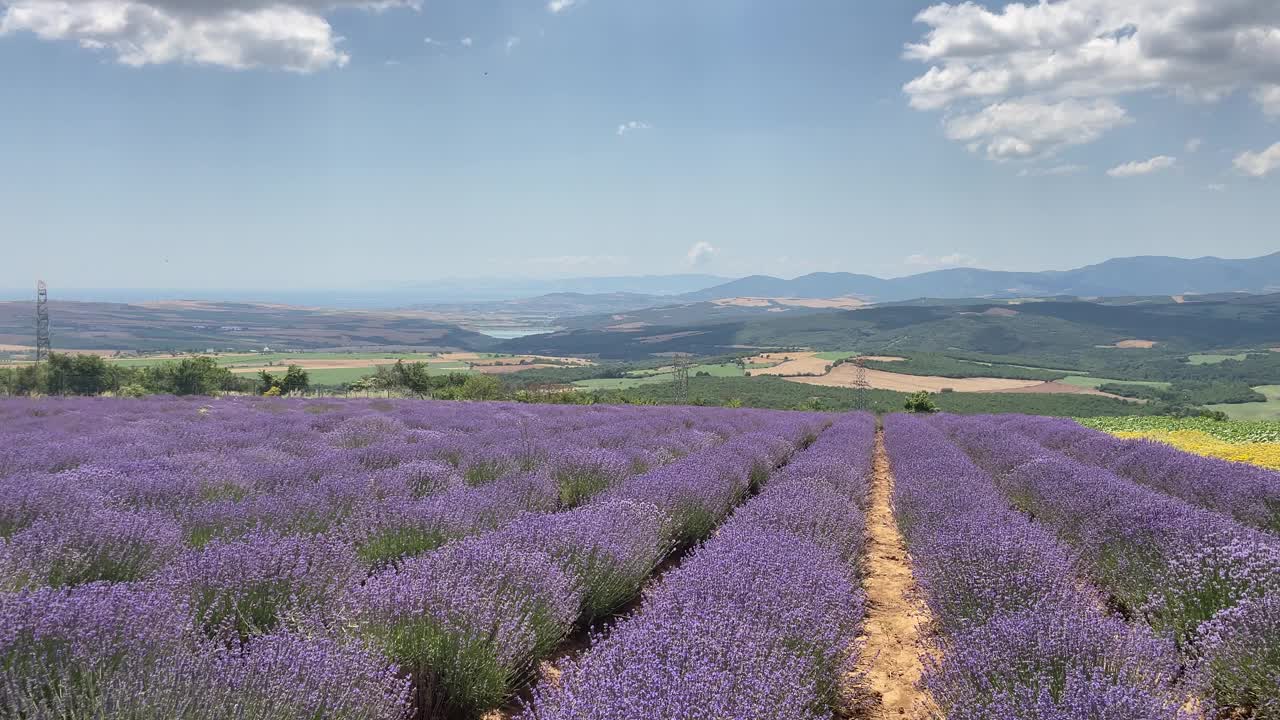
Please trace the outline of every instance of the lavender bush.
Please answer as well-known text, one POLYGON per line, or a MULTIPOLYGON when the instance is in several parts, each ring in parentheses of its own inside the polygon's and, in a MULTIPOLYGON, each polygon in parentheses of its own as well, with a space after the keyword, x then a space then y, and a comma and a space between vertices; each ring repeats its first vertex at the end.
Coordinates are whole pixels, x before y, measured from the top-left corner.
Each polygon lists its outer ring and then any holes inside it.
MULTIPOLYGON (((800 459, 817 454, 822 461, 791 471, 790 466, 759 482, 765 491, 733 514, 728 523, 649 593, 639 611, 593 639, 592 649, 566 668, 560 682, 540 686, 522 716, 523 720, 600 719, 650 717, 689 719, 708 717, 811 719, 829 717, 842 701, 837 683, 852 668, 863 612, 855 560, 861 553, 862 533, 837 530, 839 512, 847 512, 846 523, 860 529, 863 518, 854 499, 866 496, 874 420, 867 416, 850 416, 829 429, 800 459)), ((753 461, 736 466, 747 474, 726 484, 741 493, 749 487, 753 461)), ((657 493, 679 509, 687 494, 657 493)), ((764 462, 781 462, 786 449, 780 446, 764 462)), ((707 480, 725 477, 708 467, 707 480)), ((652 477, 644 484, 657 488, 652 477)))
MULTIPOLYGON (((895 479, 894 506, 913 558, 913 570, 941 629, 936 653, 928 656, 924 681, 944 718, 1001 718, 1023 720, 1177 719, 1182 699, 1172 680, 1177 658, 1171 643, 1133 629, 1101 612, 1097 596, 1076 581, 1077 559, 1038 524, 1011 510, 993 481, 932 423, 915 417, 893 416, 885 420, 885 441, 895 479)), ((970 439, 983 449, 974 455, 1007 472, 1018 466, 997 453, 985 450, 991 441, 974 434, 970 439)))
MULTIPOLYGON (((702 541, 752 492, 774 493, 779 507, 758 513, 761 528, 808 541, 791 561, 814 557, 847 573, 858 544, 857 520, 842 527, 838 514, 856 511, 862 490, 842 482, 849 465, 828 446, 833 467, 814 461, 805 477, 773 472, 832 422, 829 416, 711 408, 566 407, 451 403, 148 398, 141 400, 17 400, 0 403, 0 599, 33 614, 32 599, 66 609, 34 621, 54 649, 34 655, 17 622, 0 624, 6 691, 0 709, 23 708, 20 717, 221 718, 230 707, 238 716, 269 718, 400 718, 409 707, 474 715, 503 701, 571 629, 588 627, 634 598, 651 572, 675 546, 702 541), (111 607, 151 618, 146 603, 162 604, 171 624, 151 623, 164 644, 103 610, 97 592, 139 593, 111 607), (120 633, 94 645, 76 618, 95 615, 120 633), (813 511, 791 512, 795 502, 813 511)), ((826 688, 834 674, 813 671, 830 653, 789 642, 790 661, 826 688)), ((859 447, 869 448, 871 420, 863 418, 859 447)))
POLYGON ((553 561, 544 553, 516 550, 483 538, 462 542, 371 577, 364 585, 351 588, 347 609, 355 632, 414 675, 420 708, 436 710, 442 707, 481 710, 498 707, 527 672, 535 659, 547 653, 571 630, 581 604, 581 592, 553 561))
POLYGON ((1099 431, 1083 427, 1071 420, 1017 416, 1005 416, 991 419, 1001 427, 1027 436, 1078 461, 1099 466, 1126 478, 1200 506, 1226 514, 1249 526, 1280 533, 1280 473, 1252 465, 1190 454, 1166 444, 1144 440, 1123 440, 1099 431))
POLYGON ((1272 595, 1247 600, 1218 614, 1214 619, 1200 626, 1196 646, 1198 658, 1193 676, 1195 683, 1216 711, 1224 715, 1234 712, 1250 713, 1259 720, 1275 720, 1280 717, 1280 596, 1272 595))
POLYGON ((243 641, 254 635, 270 632, 290 617, 316 619, 358 578, 356 557, 349 545, 325 536, 282 536, 269 532, 257 532, 236 541, 214 541, 197 551, 191 551, 171 564, 158 580, 158 584, 184 598, 191 608, 198 624, 211 636, 243 641))

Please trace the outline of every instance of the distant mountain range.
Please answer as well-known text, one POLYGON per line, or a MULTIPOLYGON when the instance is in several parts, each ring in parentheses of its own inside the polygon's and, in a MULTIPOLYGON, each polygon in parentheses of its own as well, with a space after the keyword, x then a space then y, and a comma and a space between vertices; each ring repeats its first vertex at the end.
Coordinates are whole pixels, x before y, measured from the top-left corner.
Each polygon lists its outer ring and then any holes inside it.
POLYGON ((1176 295, 1230 292, 1262 293, 1280 291, 1280 251, 1263 257, 1248 259, 1224 259, 1212 257, 1193 259, 1153 256, 1113 259, 1098 264, 1066 271, 1014 272, 966 268, 946 269, 891 280, 853 273, 816 273, 789 280, 759 274, 681 295, 681 301, 703 301, 740 297, 828 298, 854 296, 878 303, 924 298, 994 298, 1073 296, 1082 297, 1176 295))

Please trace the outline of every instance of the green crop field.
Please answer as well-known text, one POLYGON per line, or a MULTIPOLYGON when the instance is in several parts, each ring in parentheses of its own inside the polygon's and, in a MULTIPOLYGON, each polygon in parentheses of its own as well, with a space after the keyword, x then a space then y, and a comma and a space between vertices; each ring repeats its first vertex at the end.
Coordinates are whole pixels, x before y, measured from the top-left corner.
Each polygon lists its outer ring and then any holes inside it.
POLYGON ((1269 386, 1260 386, 1253 388, 1267 397, 1267 401, 1251 403, 1213 405, 1207 407, 1224 412, 1233 420, 1280 420, 1280 385, 1271 385, 1269 386))
POLYGON ((858 355, 859 354, 854 352, 834 351, 830 351, 828 352, 820 352, 816 354, 816 357, 830 362, 834 362, 847 359, 858 355))
MULTIPOLYGON (((575 381, 572 385, 585 390, 619 390, 646 385, 674 382, 674 372, 666 367, 653 370, 634 371, 623 378, 597 378, 575 381)), ((720 364, 703 364, 689 367, 690 377, 697 377, 700 372, 713 377, 743 377, 744 372, 736 363, 724 363, 720 364)))
POLYGON ((1193 354, 1188 357, 1188 362, 1194 365, 1209 365, 1222 363, 1228 360, 1243 361, 1248 358, 1247 352, 1234 355, 1212 354, 1193 354))
POLYGON ((630 378, 598 378, 576 381, 572 385, 585 390, 620 390, 647 385, 667 383, 673 382, 674 377, 671 373, 644 377, 630 378))

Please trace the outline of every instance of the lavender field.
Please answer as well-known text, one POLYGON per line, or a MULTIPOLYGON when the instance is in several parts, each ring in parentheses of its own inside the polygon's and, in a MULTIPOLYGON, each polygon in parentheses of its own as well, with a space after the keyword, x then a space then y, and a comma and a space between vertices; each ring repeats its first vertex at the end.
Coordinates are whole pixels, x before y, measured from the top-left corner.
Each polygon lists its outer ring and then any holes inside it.
POLYGON ((446 402, 144 399, 22 400, 0 402, 0 718, 340 720, 432 718, 809 720, 882 716, 900 689, 917 692, 910 717, 1060 719, 1280 718, 1280 474, 1106 436, 1068 421, 1021 417, 890 416, 838 415, 714 408, 594 407, 446 402), (867 520, 875 510, 892 511, 893 560, 906 568, 921 634, 907 646, 919 676, 881 679, 886 656, 885 607, 868 601, 867 589, 887 580, 881 538, 867 520))

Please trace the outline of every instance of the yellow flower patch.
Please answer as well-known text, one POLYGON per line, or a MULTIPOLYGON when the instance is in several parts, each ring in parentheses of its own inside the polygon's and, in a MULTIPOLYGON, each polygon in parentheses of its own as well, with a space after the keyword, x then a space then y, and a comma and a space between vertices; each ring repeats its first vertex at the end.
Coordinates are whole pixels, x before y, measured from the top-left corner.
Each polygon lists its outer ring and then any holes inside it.
POLYGON ((1148 430, 1139 432, 1131 431, 1113 432, 1115 436, 1126 439, 1147 439, 1165 443, 1184 451, 1200 455, 1247 463, 1280 470, 1280 442, 1250 443, 1229 443, 1199 430, 1178 430, 1168 431, 1148 430))

